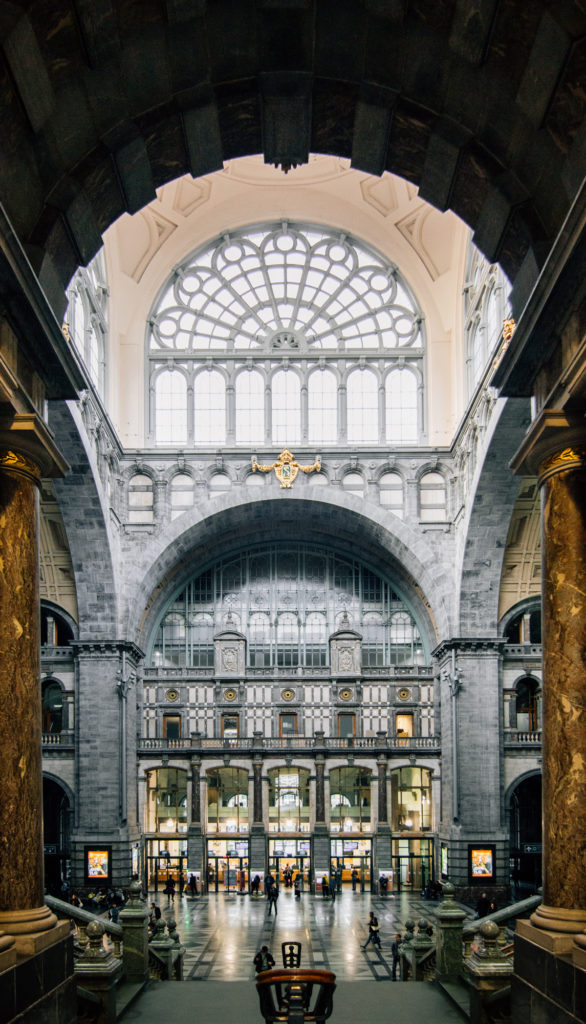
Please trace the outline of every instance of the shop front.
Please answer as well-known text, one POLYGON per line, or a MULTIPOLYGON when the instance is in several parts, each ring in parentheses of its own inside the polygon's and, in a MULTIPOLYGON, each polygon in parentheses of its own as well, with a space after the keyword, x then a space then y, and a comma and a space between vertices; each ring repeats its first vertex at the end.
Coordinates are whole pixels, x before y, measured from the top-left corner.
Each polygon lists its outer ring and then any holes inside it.
POLYGON ((393 889, 398 892, 405 891, 419 892, 424 890, 428 882, 435 878, 434 867, 434 847, 433 840, 427 837, 423 838, 410 837, 393 839, 393 889))
POLYGON ((360 837, 350 838, 331 838, 330 843, 330 874, 334 871, 342 873, 342 887, 362 892, 370 891, 372 875, 372 840, 360 837))
POLYGON ((249 840, 236 837, 207 839, 205 874, 208 892, 240 893, 244 894, 249 892, 249 840))
POLYGON ((287 877, 289 874, 292 884, 298 874, 302 877, 302 889, 308 890, 311 883, 311 843, 310 838, 278 837, 269 839, 269 870, 280 886, 287 884, 287 877))

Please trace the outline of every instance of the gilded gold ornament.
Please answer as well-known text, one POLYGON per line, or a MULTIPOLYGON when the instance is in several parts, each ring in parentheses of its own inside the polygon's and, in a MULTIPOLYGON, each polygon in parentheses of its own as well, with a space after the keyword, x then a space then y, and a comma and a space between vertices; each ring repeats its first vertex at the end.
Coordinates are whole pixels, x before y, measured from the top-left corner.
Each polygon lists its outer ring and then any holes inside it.
POLYGON ((310 473, 314 471, 320 472, 322 466, 318 458, 315 463, 310 466, 304 466, 298 463, 291 452, 286 447, 280 455, 278 460, 268 465, 262 465, 257 462, 256 458, 253 459, 252 468, 253 472, 259 471, 265 473, 274 471, 280 483, 281 488, 290 489, 300 470, 304 473, 310 473))

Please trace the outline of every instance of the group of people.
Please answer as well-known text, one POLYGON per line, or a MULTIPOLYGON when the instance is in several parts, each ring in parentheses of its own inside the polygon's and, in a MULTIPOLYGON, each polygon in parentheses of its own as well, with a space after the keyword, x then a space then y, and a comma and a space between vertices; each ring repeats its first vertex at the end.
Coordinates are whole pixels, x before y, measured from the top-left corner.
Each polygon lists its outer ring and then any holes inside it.
MULTIPOLYGON (((174 877, 170 875, 167 880, 165 887, 163 891, 170 901, 174 902, 176 890, 176 885, 174 877)), ((187 885, 191 896, 194 897, 199 894, 196 875, 192 872, 189 877, 187 885)), ((183 896, 185 888, 185 877, 182 871, 179 874, 179 895, 183 896)))

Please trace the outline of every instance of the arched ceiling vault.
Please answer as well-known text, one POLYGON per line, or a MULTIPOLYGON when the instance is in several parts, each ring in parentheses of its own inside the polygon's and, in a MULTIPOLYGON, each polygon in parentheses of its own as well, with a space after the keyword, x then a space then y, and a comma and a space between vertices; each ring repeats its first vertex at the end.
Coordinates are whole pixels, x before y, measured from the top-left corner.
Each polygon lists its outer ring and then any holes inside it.
POLYGON ((359 559, 394 583, 411 606, 420 624, 429 651, 448 628, 449 573, 442 571, 425 547, 421 545, 417 557, 409 548, 410 530, 398 518, 393 532, 362 512, 360 500, 347 495, 337 499, 321 494, 318 500, 298 497, 292 494, 260 500, 250 495, 230 492, 222 499, 216 499, 213 513, 204 516, 194 513, 192 524, 176 521, 161 539, 159 556, 143 567, 137 565, 137 574, 143 573, 132 593, 132 606, 129 610, 127 629, 142 649, 146 648, 157 618, 172 593, 215 561, 220 551, 223 556, 257 544, 299 541, 331 548, 359 559), (218 500, 224 504, 218 510, 218 500))
POLYGON ((187 172, 196 177, 220 168, 225 159, 262 152, 267 161, 286 165, 304 161, 311 151, 351 158, 353 166, 376 175, 388 170, 418 185, 421 196, 441 209, 450 208, 474 229, 476 242, 490 262, 499 261, 511 280, 517 279, 517 303, 524 299, 556 235, 583 176, 586 15, 578 0, 487 0, 165 0, 32 0, 0 4, 1 73, 0 84, 0 197, 57 312, 62 309, 62 291, 78 264, 87 262, 99 248, 103 231, 124 211, 135 212, 153 198, 155 188, 187 172))

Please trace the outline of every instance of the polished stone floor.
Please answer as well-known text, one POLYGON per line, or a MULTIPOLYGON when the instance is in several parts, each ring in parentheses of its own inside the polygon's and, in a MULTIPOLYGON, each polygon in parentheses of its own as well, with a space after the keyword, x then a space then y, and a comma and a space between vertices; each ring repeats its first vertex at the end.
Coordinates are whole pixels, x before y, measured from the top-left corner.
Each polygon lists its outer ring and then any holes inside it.
POLYGON ((276 966, 281 966, 281 942, 298 941, 302 943, 302 966, 330 969, 343 981, 392 981, 391 944, 396 931, 403 933, 405 920, 425 918, 435 929, 438 904, 405 894, 384 898, 344 890, 334 902, 304 893, 299 901, 295 900, 293 891, 281 887, 277 916, 269 915, 266 898, 218 894, 196 898, 176 896, 172 904, 164 894, 149 895, 149 902, 158 902, 164 917, 175 916, 181 942, 186 948, 183 978, 194 981, 245 981, 254 978, 253 956, 266 943, 275 958, 276 966), (367 938, 367 924, 370 910, 374 911, 379 920, 382 948, 360 948, 367 938))

